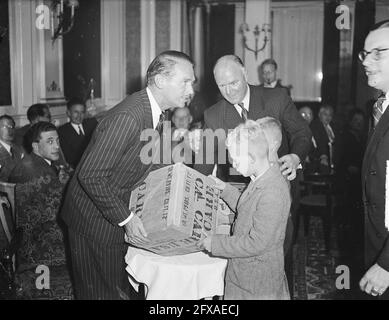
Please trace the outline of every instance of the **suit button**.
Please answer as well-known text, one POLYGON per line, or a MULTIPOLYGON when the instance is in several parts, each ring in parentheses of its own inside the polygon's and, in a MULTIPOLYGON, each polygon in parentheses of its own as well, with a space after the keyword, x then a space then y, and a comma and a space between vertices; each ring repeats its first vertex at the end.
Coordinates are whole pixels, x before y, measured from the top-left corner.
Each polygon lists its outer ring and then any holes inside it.
POLYGON ((371 170, 370 173, 370 175, 376 175, 377 174, 375 170, 371 170))
POLYGON ((381 234, 377 232, 376 234, 377 238, 381 238, 381 234))

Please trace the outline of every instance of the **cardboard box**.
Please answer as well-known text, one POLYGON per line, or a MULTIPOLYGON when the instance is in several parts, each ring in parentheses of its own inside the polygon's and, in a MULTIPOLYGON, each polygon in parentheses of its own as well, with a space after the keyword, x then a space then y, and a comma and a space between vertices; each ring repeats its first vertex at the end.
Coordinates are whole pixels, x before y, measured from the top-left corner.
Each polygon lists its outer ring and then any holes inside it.
POLYGON ((216 232, 229 233, 229 221, 228 216, 231 212, 227 206, 220 198, 220 191, 212 187, 204 175, 182 164, 175 164, 151 172, 142 184, 132 192, 130 200, 130 209, 141 218, 151 243, 140 247, 158 254, 167 256, 191 253, 199 250, 196 246, 197 242, 207 236, 215 234, 216 232))

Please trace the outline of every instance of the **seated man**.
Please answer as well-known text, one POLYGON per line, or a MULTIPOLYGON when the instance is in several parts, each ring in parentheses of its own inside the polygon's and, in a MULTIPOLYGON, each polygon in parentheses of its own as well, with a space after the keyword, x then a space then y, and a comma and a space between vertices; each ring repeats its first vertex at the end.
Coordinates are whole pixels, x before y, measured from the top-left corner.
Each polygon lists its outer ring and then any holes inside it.
MULTIPOLYGON (((308 155, 305 160, 304 168, 304 172, 309 173, 317 172, 321 172, 322 171, 320 161, 320 156, 318 146, 314 136, 312 136, 312 146, 310 151, 308 155)), ((314 118, 312 110, 309 106, 304 106, 299 109, 299 112, 304 119, 311 127, 311 124, 314 118)), ((327 167, 328 169, 328 164, 326 161, 326 167, 323 168, 325 172, 327 167)))
POLYGON ((281 80, 277 78, 277 69, 278 67, 276 61, 272 59, 267 59, 262 62, 258 69, 260 79, 263 80, 260 86, 260 87, 269 88, 284 88, 287 92, 290 97, 291 94, 291 86, 286 87, 281 84, 281 80))
POLYGON ((83 101, 77 98, 72 98, 67 104, 67 114, 70 120, 71 121, 61 126, 58 131, 60 140, 60 144, 66 160, 70 165, 71 167, 75 169, 83 154, 89 142, 93 132, 97 124, 97 120, 94 118, 85 119, 86 107, 83 101))
POLYGON ((27 132, 31 127, 34 124, 41 121, 51 122, 51 115, 48 104, 37 103, 30 106, 27 112, 27 117, 30 123, 20 128, 16 129, 15 134, 15 138, 14 143, 19 146, 26 150, 25 146, 29 144, 25 140, 25 136, 27 132))
POLYGON ((13 143, 15 130, 15 123, 12 117, 7 115, 2 115, 4 116, 0 116, 0 181, 7 181, 10 174, 17 162, 21 160, 23 156, 23 153, 20 147, 19 147, 13 143))
POLYGON ((30 138, 32 152, 23 158, 11 173, 9 181, 16 183, 15 194, 17 199, 16 206, 19 227, 23 228, 23 239, 18 252, 18 260, 17 279, 22 289, 21 293, 24 298, 56 298, 60 297, 71 298, 71 290, 70 279, 66 263, 65 254, 64 236, 57 220, 57 216, 61 205, 64 189, 69 177, 63 167, 57 168, 54 163, 59 157, 60 151, 58 134, 55 126, 48 122, 38 122, 31 127, 27 134, 30 138), (36 281, 39 274, 35 272, 40 265, 48 266, 50 274, 50 287, 36 287, 36 281))
POLYGON ((326 167, 328 171, 328 169, 334 165, 335 159, 334 155, 335 145, 335 140, 336 136, 333 128, 331 124, 333 118, 334 110, 332 106, 328 105, 322 105, 319 110, 319 119, 313 120, 310 126, 312 131, 312 133, 317 145, 318 153, 320 159, 320 163, 321 167, 326 167))

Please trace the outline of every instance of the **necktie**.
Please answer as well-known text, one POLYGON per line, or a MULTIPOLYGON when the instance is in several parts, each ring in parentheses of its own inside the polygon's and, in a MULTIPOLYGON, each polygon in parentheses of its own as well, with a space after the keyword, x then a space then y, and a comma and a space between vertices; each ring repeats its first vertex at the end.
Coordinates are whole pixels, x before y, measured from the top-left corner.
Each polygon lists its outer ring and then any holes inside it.
POLYGON ((330 125, 328 123, 325 127, 327 134, 328 137, 330 141, 330 143, 333 143, 335 139, 335 136, 333 131, 330 125))
POLYGON ((50 166, 51 166, 51 167, 57 176, 58 174, 58 169, 56 165, 52 162, 50 166))
POLYGON ((84 134, 81 124, 78 125, 79 130, 79 134, 80 136, 84 136, 84 134))
POLYGON ((163 130, 163 122, 165 121, 166 113, 167 112, 162 112, 159 118, 159 120, 155 129, 160 134, 160 136, 163 130))
POLYGON ((386 100, 384 95, 383 95, 378 98, 378 99, 375 103, 373 107, 373 114, 374 122, 374 126, 375 128, 377 124, 381 117, 383 113, 383 111, 382 106, 385 101, 386 100))
POLYGON ((10 148, 10 154, 12 159, 14 159, 14 151, 12 145, 10 148))
POLYGON ((242 110, 241 116, 244 122, 246 122, 248 118, 248 113, 246 109, 244 107, 244 103, 243 102, 238 104, 238 105, 241 109, 241 112, 242 110))

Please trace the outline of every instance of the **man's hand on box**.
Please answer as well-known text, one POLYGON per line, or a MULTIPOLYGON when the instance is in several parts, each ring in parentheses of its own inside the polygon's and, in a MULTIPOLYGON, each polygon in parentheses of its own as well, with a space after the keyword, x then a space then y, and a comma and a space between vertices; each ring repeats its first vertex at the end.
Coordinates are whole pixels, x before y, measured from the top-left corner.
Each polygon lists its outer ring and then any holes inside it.
POLYGON ((125 231, 128 238, 131 243, 137 245, 141 245, 149 243, 150 241, 151 240, 147 239, 147 234, 144 228, 143 224, 141 220, 138 216, 134 215, 128 223, 124 225, 125 231))
POLYGON ((197 243, 198 248, 202 250, 204 250, 208 252, 211 252, 211 249, 212 237, 207 237, 197 243))
POLYGON ((208 175, 208 178, 210 182, 213 186, 221 191, 223 191, 225 189, 226 185, 227 184, 223 181, 214 176, 210 175, 208 175))

